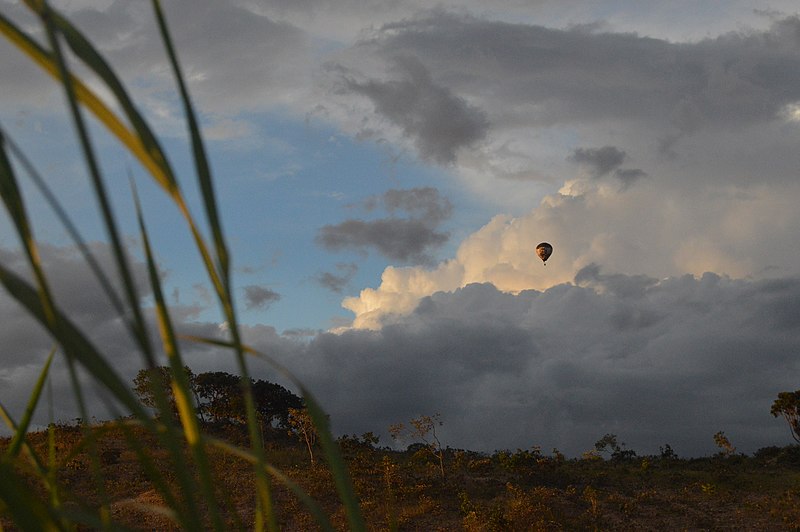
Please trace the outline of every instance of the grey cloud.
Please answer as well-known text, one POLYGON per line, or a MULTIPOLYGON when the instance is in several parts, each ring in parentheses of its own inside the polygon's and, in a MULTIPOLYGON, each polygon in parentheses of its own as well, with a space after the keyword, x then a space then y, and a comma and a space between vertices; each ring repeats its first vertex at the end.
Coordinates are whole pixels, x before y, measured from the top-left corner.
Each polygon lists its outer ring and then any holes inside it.
POLYGON ((723 429, 743 453, 765 446, 791 443, 784 426, 769 415, 769 406, 779 391, 795 389, 800 322, 788 318, 800 297, 800 278, 771 281, 734 280, 712 274, 655 280, 646 277, 604 273, 595 265, 580 274, 581 285, 559 285, 542 292, 531 290, 514 295, 500 292, 490 285, 471 285, 451 293, 439 292, 423 300, 411 316, 389 318, 381 331, 351 331, 340 335, 320 334, 301 353, 288 353, 287 363, 326 405, 337 432, 384 431, 388 425, 424 413, 441 412, 444 424, 441 436, 446 445, 489 451, 503 448, 556 447, 574 456, 586 450, 602 435, 612 431, 640 453, 654 453, 667 442, 683 457, 714 453, 713 433, 723 429))
MULTIPOLYGON (((145 363, 143 356, 131 339, 123 318, 115 310, 79 253, 73 248, 40 244, 41 258, 58 307, 85 335, 90 342, 101 352, 109 354, 112 367, 125 379, 130 379, 145 363)), ((54 345, 52 337, 0 287, 0 324, 0 345, 4 346, 0 380, 5 382, 0 389, 0 400, 14 415, 19 415, 49 352, 54 345)), ((58 351, 50 374, 53 383, 55 419, 70 420, 78 415, 62 352, 58 351)), ((199 336, 214 337, 214 332, 205 331, 201 334, 195 323, 199 310, 198 306, 174 304, 171 308, 171 317, 178 325, 180 332, 192 332, 199 336)), ((147 267, 143 262, 132 259, 130 263, 132 275, 139 290, 140 304, 144 305, 150 295, 147 267)), ((19 272, 23 277, 28 270, 21 252, 0 248, 0 261, 7 267, 19 272)), ((97 262, 114 279, 114 260, 108 246, 96 243, 89 245, 97 262)), ((108 415, 104 400, 95 393, 92 384, 87 381, 85 393, 92 404, 90 414, 99 416, 108 415)), ((156 338, 158 328, 154 314, 146 309, 145 314, 151 338, 156 338)), ((40 411, 36 423, 48 422, 40 411)), ((165 361, 163 353, 157 352, 156 356, 165 361)))
POLYGON ((442 164, 455 162, 456 153, 460 148, 467 147, 484 138, 489 126, 485 114, 445 87, 436 84, 425 66, 417 58, 400 56, 392 58, 393 69, 400 79, 386 81, 370 80, 362 82, 346 77, 344 84, 347 90, 367 97, 373 102, 376 112, 400 127, 405 135, 413 139, 421 157, 442 164))
POLYGON ((595 149, 587 148, 576 148, 568 159, 576 163, 587 166, 595 177, 601 177, 606 175, 621 166, 627 156, 625 152, 613 146, 603 146, 605 147, 595 149))
POLYGON ((413 215, 419 213, 422 219, 434 225, 449 218, 452 211, 452 206, 448 199, 441 196, 436 188, 429 187, 402 190, 396 189, 388 190, 383 197, 384 204, 390 213, 401 210, 413 215))
POLYGON ((636 182, 643 178, 647 177, 647 173, 640 169, 629 169, 617 169, 614 174, 616 178, 620 180, 622 183, 623 190, 631 186, 636 182))
POLYGON ((322 272, 317 278, 320 285, 335 293, 341 293, 353 277, 358 270, 358 266, 353 263, 342 263, 335 265, 338 273, 326 272, 322 272))
POLYGON ((434 83, 479 102, 496 129, 534 123, 540 126, 577 123, 588 124, 602 120, 644 125, 655 138, 690 133, 706 127, 732 127, 772 121, 783 106, 800 100, 800 57, 796 35, 800 28, 800 18, 795 16, 776 21, 767 31, 734 32, 692 43, 675 43, 628 33, 594 32, 491 21, 440 10, 386 25, 362 42, 357 53, 370 52, 387 60, 398 55, 415 57, 436 75, 434 83))
MULTIPOLYGON (((364 250, 372 247, 390 259, 420 263, 431 263, 430 251, 439 247, 449 239, 449 234, 437 230, 439 224, 448 218, 452 211, 452 206, 448 199, 440 195, 437 189, 431 187, 389 190, 380 197, 370 197, 364 203, 364 207, 369 211, 375 210, 380 203, 391 214, 401 210, 410 216, 404 218, 392 217, 368 221, 356 219, 350 219, 335 225, 326 225, 319 230, 316 241, 328 250, 335 251, 346 249, 364 250)), ((339 279, 331 274, 324 274, 319 280, 328 287, 340 287, 339 279)))
POLYGON ((265 287, 257 285, 248 285, 244 287, 246 307, 248 310, 259 309, 266 309, 273 303, 280 300, 281 296, 277 292, 265 287))
POLYGON ((361 249, 373 247, 388 258, 399 261, 430 262, 430 258, 426 253, 427 249, 439 247, 449 239, 448 234, 435 231, 425 222, 414 219, 382 219, 374 221, 348 220, 336 225, 327 225, 321 228, 316 241, 331 251, 338 251, 344 249, 361 249))
MULTIPOLYGON (((271 101, 265 95, 281 97, 296 91, 296 87, 307 82, 308 71, 302 58, 307 58, 309 42, 306 34, 292 25, 272 19, 239 2, 198 2, 176 0, 164 4, 164 10, 174 42, 191 87, 192 96, 206 113, 237 114, 244 110, 263 107, 271 101)), ((112 2, 109 7, 69 9, 69 17, 106 56, 135 96, 141 96, 139 103, 145 110, 151 107, 163 112, 167 107, 160 98, 174 87, 151 6, 129 2, 112 2)), ((50 83, 25 84, 38 92, 37 85, 50 86, 50 83)), ((23 19, 23 15, 12 11, 11 16, 23 19)))
POLYGON ((647 290, 657 284, 659 280, 643 275, 603 274, 599 265, 593 262, 578 271, 573 279, 576 285, 590 287, 598 291, 606 291, 622 298, 635 297, 643 297, 647 292, 647 290))
POLYGON ((626 152, 614 146, 605 146, 601 148, 577 148, 566 158, 570 161, 586 167, 594 178, 600 178, 610 174, 620 181, 622 190, 626 190, 636 182, 647 176, 646 172, 637 168, 619 168, 627 158, 626 152))

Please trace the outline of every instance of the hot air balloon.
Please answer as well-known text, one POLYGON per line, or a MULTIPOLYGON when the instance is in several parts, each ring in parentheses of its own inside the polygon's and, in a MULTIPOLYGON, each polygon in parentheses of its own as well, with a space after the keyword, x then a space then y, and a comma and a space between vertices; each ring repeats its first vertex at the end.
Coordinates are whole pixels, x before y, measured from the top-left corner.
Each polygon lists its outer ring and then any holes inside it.
POLYGON ((546 242, 542 242, 536 246, 536 255, 540 258, 546 266, 546 262, 552 253, 553 248, 550 244, 546 242))

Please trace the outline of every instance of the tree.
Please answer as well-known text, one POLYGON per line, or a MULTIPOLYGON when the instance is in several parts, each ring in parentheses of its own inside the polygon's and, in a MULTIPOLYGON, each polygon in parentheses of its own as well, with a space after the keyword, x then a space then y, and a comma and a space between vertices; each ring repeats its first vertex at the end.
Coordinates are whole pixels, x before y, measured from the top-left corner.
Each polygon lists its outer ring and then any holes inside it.
POLYGON ((444 463, 444 453, 443 448, 436 431, 436 427, 444 425, 438 413, 432 416, 424 415, 414 419, 410 420, 410 426, 400 423, 389 426, 389 432, 392 438, 396 440, 402 440, 410 437, 421 442, 421 446, 438 460, 441 476, 445 477, 444 463))
MULTIPOLYGON (((160 387, 164 394, 171 412, 176 420, 178 417, 178 409, 172 386, 173 377, 171 367, 167 366, 159 366, 151 369, 147 368, 141 369, 133 380, 134 387, 133 390, 143 405, 152 408, 157 408, 156 395, 156 386, 160 387), (152 378, 154 374, 156 378, 152 378)), ((196 381, 197 377, 187 365, 182 368, 186 375, 195 404, 199 407, 199 398, 197 394, 196 381)))
POLYGON ((273 422, 277 422, 277 426, 284 428, 289 428, 289 413, 290 409, 302 409, 304 404, 302 399, 285 388, 275 383, 262 380, 258 380, 254 382, 252 387, 256 411, 262 422, 266 425, 272 425, 273 422))
POLYGON ((771 409, 771 413, 774 417, 783 416, 789 425, 791 434, 793 438, 796 442, 800 443, 800 390, 792 392, 780 392, 777 399, 773 403, 771 409))
POLYGON ((305 443, 307 448, 312 466, 316 463, 313 450, 316 444, 318 436, 313 420, 307 409, 306 407, 301 408, 288 408, 288 424, 290 428, 289 434, 297 437, 300 441, 305 443))
POLYGON ((599 439, 595 444, 595 448, 598 453, 602 453, 604 452, 610 454, 611 460, 620 461, 636 457, 636 452, 631 449, 624 449, 626 443, 617 443, 617 436, 614 434, 605 434, 603 438, 599 439))
POLYGON ((720 449, 720 455, 726 457, 730 457, 734 455, 736 448, 724 433, 722 430, 714 434, 714 440, 716 444, 720 449))
POLYGON ((197 393, 201 400, 199 410, 208 416, 209 421, 242 423, 246 422, 246 415, 241 387, 241 377, 224 372, 207 372, 197 375, 196 379, 197 393))
MULTIPOLYGON (((246 423, 246 416, 241 377, 224 372, 206 372, 195 375, 189 367, 184 367, 199 415, 203 421, 235 423, 246 423)), ((252 390, 256 413, 263 426, 275 423, 282 428, 288 428, 289 408, 303 408, 302 399, 280 385, 265 380, 251 381, 252 390)), ((144 405, 153 408, 157 408, 151 374, 157 375, 155 382, 163 389, 172 413, 177 417, 177 407, 172 388, 172 370, 165 365, 152 370, 144 369, 140 370, 134 380, 134 391, 144 405)))

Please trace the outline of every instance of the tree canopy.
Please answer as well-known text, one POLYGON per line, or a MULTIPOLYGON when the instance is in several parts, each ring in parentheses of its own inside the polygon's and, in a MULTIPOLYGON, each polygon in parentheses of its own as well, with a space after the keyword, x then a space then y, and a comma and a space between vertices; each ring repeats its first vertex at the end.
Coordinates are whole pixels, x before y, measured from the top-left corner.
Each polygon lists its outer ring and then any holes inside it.
MULTIPOLYGON (((194 374, 190 368, 184 367, 196 403, 195 405, 202 420, 210 422, 245 423, 246 419, 241 376, 218 371, 194 374)), ((289 409, 300 409, 304 407, 304 401, 281 385, 263 380, 254 380, 250 380, 257 415, 265 425, 275 425, 282 428, 289 428, 289 409)), ((171 367, 161 366, 153 370, 143 369, 139 371, 133 381, 134 391, 144 405, 153 408, 157 406, 155 401, 154 386, 160 386, 163 390, 173 414, 177 414, 177 408, 171 385, 173 377, 171 367), (157 376, 154 384, 152 374, 157 376)))
POLYGON ((779 393, 771 408, 771 413, 774 417, 783 416, 789 425, 792 436, 796 442, 800 443, 800 389, 793 392, 783 392, 779 393))

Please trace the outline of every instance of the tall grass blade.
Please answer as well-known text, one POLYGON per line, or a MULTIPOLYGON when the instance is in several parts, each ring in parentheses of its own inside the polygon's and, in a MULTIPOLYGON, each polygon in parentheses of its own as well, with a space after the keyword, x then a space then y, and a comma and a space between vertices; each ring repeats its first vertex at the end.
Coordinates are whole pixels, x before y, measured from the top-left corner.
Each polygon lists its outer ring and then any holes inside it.
POLYGON ((53 21, 55 14, 51 10, 46 0, 43 0, 35 6, 47 32, 48 38, 62 82, 68 103, 87 167, 114 255, 121 282, 128 300, 128 304, 133 316, 130 326, 134 333, 134 340, 139 343, 145 360, 149 367, 155 367, 155 358, 148 339, 147 331, 139 303, 139 299, 122 242, 93 147, 74 89, 64 55, 61 50, 57 29, 53 21))
POLYGON ((262 524, 261 511, 266 518, 266 524, 270 530, 276 531, 278 527, 272 505, 271 489, 269 479, 263 472, 261 466, 265 460, 248 370, 241 347, 241 340, 230 288, 229 258, 220 220, 209 166, 199 126, 178 60, 159 0, 151 0, 161 34, 180 93, 183 104, 191 138, 196 172, 214 242, 218 268, 216 281, 213 268, 209 265, 209 272, 216 287, 219 300, 230 328, 240 373, 248 426, 252 447, 259 460, 259 467, 256 468, 258 501, 259 505, 256 518, 256 529, 260 529, 262 524))
POLYGON ((179 89, 191 137, 192 145, 197 176, 210 227, 213 233, 221 276, 227 278, 229 269, 228 260, 228 253, 223 234, 221 221, 219 215, 209 166, 200 130, 193 107, 172 42, 159 0, 153 0, 152 3, 162 37, 179 89))
POLYGON ((0 498, 5 504, 6 510, 11 516, 20 530, 36 532, 40 531, 44 532, 64 530, 58 518, 50 508, 41 502, 37 495, 13 469, 10 464, 0 463, 0 498))
POLYGON ((21 448, 34 413, 49 373, 49 369, 56 351, 54 347, 50 352, 46 360, 45 364, 35 385, 22 418, 11 441, 10 445, 7 449, 4 458, 4 462, 9 462, 18 455, 21 448))
MULTIPOLYGON (((44 478, 47 473, 47 469, 41 460, 27 441, 23 439, 22 448, 30 460, 40 478, 44 478)), ((10 413, 1 402, 0 404, 0 418, 12 432, 17 432, 17 425, 10 413)))
POLYGON ((56 326, 47 320, 44 309, 36 291, 24 280, 0 263, 0 282, 11 296, 21 304, 59 343, 67 355, 72 357, 82 365, 98 383, 102 384, 111 394, 116 399, 137 417, 141 419, 148 419, 148 414, 113 368, 83 334, 59 309, 55 309, 56 326))
MULTIPOLYGON (((162 290, 147 231, 144 222, 140 204, 134 188, 133 191, 134 201, 153 294, 161 337, 172 372, 172 388, 186 440, 197 464, 202 494, 206 501, 211 520, 215 530, 223 530, 223 525, 214 493, 210 466, 200 431, 197 415, 193 403, 188 378, 183 369, 184 365, 181 358, 177 341, 162 290)), ((192 490, 188 477, 183 471, 179 471, 180 479, 186 490, 192 490)))
POLYGON ((24 153, 0 126, 0 142, 4 142, 13 156, 22 166, 28 176, 48 203, 84 258, 120 317, 124 317, 124 310, 123 305, 110 281, 79 232, 66 211, 62 206, 56 196, 24 153))
POLYGON ((0 196, 14 224, 37 282, 39 295, 42 303, 45 317, 49 322, 54 323, 54 316, 53 301, 45 275, 42 269, 39 255, 32 229, 26 211, 25 206, 14 171, 7 154, 5 137, 0 134, 0 196))
MULTIPOLYGON (((81 80, 73 76, 69 77, 75 96, 134 155, 172 199, 187 222, 198 249, 218 294, 223 292, 223 284, 217 272, 203 237, 196 224, 180 191, 172 170, 160 146, 146 123, 138 112, 118 79, 102 58, 86 40, 82 39, 73 49, 79 57, 88 55, 85 64, 94 70, 106 83, 119 102, 135 129, 131 131, 81 80), (152 138, 154 143, 146 145, 142 139, 152 138)), ((57 80, 63 81, 61 73, 52 54, 44 49, 9 20, 0 13, 0 31, 14 44, 57 80)), ((81 35, 63 17, 51 9, 55 24, 62 28, 70 46, 77 42, 76 37, 81 35)))

